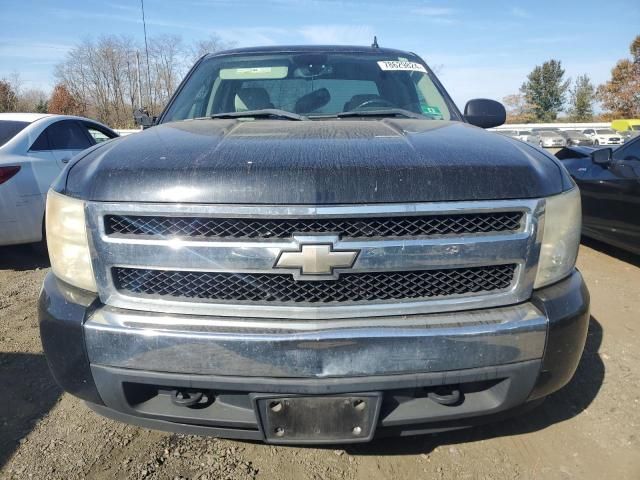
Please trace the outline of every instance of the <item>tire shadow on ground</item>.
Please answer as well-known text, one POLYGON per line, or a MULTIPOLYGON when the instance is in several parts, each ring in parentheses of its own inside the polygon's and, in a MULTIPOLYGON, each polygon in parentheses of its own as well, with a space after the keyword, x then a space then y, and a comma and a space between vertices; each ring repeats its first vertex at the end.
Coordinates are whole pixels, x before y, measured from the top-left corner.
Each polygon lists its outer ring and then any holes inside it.
POLYGON ((551 425, 569 420, 581 414, 595 399, 604 381, 605 373, 605 366, 598 352, 602 343, 603 333, 602 326, 595 318, 591 317, 584 351, 574 377, 565 387, 551 395, 538 407, 522 415, 498 422, 465 429, 428 435, 398 438, 379 438, 368 444, 357 444, 343 449, 352 455, 403 455, 428 454, 439 446, 473 442, 499 437, 524 434, 545 429, 551 425))
POLYGON ((48 256, 41 244, 28 245, 6 246, 0 246, 0 271, 5 270, 23 271, 44 268, 48 268, 50 264, 48 256))
POLYGON ((28 435, 40 419, 46 415, 57 402, 62 393, 61 389, 56 385, 51 375, 44 354, 12 353, 0 352, 0 418, 0 469, 5 465, 20 445, 20 441, 28 435))

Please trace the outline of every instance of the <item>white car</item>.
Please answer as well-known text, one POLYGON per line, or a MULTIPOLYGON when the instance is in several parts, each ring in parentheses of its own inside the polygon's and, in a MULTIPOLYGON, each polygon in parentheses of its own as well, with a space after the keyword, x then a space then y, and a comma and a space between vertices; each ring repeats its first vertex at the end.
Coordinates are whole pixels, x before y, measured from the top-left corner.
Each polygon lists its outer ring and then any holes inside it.
POLYGON ((0 113, 0 246, 7 245, 39 242, 43 240, 44 211, 46 194, 51 184, 74 155, 95 144, 119 136, 116 132, 97 122, 81 117, 59 115, 16 113, 0 113))
POLYGON ((517 130, 515 138, 528 143, 539 145, 541 140, 537 134, 530 130, 517 130))
POLYGON ((529 143, 536 144, 536 145, 540 144, 540 138, 534 133, 530 130, 507 130, 499 129, 494 132, 529 143))
POLYGON ((611 129, 604 128, 604 129, 592 129, 588 129, 582 130, 582 133, 592 139, 595 145, 620 145, 624 143, 624 138, 615 131, 611 129))

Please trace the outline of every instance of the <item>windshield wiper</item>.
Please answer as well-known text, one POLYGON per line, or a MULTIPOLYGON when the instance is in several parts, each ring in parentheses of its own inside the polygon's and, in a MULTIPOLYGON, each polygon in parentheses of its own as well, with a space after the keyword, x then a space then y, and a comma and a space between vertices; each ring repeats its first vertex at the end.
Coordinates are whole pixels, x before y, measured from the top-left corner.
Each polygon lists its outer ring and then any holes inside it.
POLYGON ((386 108, 384 109, 366 110, 341 112, 331 115, 316 115, 308 117, 310 118, 335 118, 356 117, 379 116, 383 117, 386 116, 403 116, 409 118, 423 119, 428 118, 436 119, 436 117, 431 117, 426 115, 422 115, 405 109, 397 108, 386 108))
POLYGON ((214 114, 208 117, 214 119, 249 118, 279 118, 299 121, 307 119, 304 116, 291 112, 279 109, 255 109, 257 110, 252 110, 214 114))

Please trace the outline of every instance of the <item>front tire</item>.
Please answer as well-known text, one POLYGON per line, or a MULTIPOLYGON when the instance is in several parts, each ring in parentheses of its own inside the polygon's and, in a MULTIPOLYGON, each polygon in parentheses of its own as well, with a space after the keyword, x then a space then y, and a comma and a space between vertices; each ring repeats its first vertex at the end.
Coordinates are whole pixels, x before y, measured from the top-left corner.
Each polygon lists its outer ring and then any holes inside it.
POLYGON ((595 147, 596 146, 597 146, 601 145, 599 144, 599 140, 596 139, 594 142, 595 147))
POLYGON ((41 241, 33 244, 32 245, 33 250, 39 255, 44 256, 42 257, 48 258, 48 250, 46 236, 46 224, 43 218, 42 227, 42 237, 41 241))

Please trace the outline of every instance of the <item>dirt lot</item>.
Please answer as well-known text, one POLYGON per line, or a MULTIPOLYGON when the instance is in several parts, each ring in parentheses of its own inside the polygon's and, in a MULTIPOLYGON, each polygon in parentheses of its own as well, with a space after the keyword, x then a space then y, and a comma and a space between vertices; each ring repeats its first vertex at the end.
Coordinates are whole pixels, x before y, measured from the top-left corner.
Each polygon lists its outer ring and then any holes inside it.
POLYGON ((83 478, 313 479, 520 478, 640 479, 640 259, 592 243, 581 250, 579 263, 592 293, 592 316, 585 354, 573 382, 534 411, 521 418, 479 428, 424 437, 378 441, 368 445, 336 450, 332 449, 270 447, 260 444, 174 435, 128 426, 98 417, 80 401, 61 392, 51 380, 41 349, 36 318, 36 298, 48 265, 28 247, 0 248, 0 478, 72 479, 83 478))

